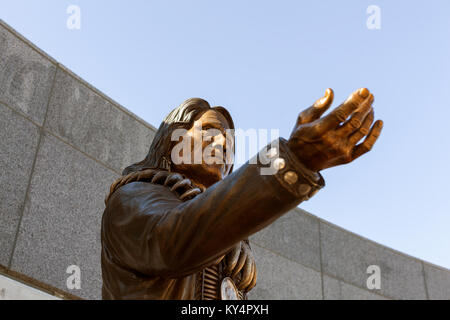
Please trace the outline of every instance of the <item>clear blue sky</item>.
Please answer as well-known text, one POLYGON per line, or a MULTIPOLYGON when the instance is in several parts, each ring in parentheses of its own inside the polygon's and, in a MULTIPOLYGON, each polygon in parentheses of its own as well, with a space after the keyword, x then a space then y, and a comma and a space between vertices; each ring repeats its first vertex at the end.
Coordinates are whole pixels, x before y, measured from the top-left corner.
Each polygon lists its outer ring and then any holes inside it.
POLYGON ((30 1, 0 1, 0 17, 32 42, 96 87, 142 118, 157 127, 167 112, 188 97, 202 97, 214 105, 222 105, 229 109, 238 128, 279 128, 281 136, 288 137, 298 112, 320 97, 328 86, 335 90, 335 106, 356 89, 365 86, 375 93, 375 116, 384 120, 386 126, 373 151, 349 165, 322 171, 328 186, 311 200, 301 205, 305 210, 362 236, 427 261, 450 268, 450 197, 449 193, 450 171, 450 1, 383 1, 379 0, 313 1, 219 1, 215 0, 191 1, 128 1, 50 0, 30 1), (70 30, 66 27, 67 7, 73 3, 81 8, 81 30, 70 30), (366 26, 368 5, 378 5, 381 10, 381 30, 369 30, 366 26))

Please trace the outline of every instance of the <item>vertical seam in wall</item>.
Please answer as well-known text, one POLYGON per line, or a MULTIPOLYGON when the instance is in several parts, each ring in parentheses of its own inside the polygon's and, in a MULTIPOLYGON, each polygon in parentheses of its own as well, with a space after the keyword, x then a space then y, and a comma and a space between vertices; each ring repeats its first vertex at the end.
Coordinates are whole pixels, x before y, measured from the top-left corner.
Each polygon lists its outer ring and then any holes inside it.
POLYGON ((422 261, 421 261, 423 277, 425 290, 426 295, 426 299, 429 300, 430 300, 427 284, 425 270, 424 262, 422 261))
POLYGON ((318 220, 318 227, 319 245, 319 250, 320 268, 321 286, 322 296, 322 300, 325 300, 324 291, 324 279, 323 275, 322 258, 322 250, 321 231, 321 222, 322 221, 318 220))
POLYGON ((26 190, 24 199, 22 204, 19 210, 20 210, 19 220, 16 229, 15 236, 12 247, 7 267, 7 268, 11 270, 13 258, 15 251, 19 233, 20 233, 20 228, 22 221, 25 208, 29 195, 29 191, 31 187, 31 183, 34 172, 35 166, 40 148, 41 143, 44 133, 44 128, 46 121, 49 106, 56 80, 56 75, 58 70, 58 66, 55 66, 55 70, 49 95, 47 103, 43 122, 41 127, 39 125, 39 134, 38 141, 34 157, 26 190))
POLYGON ((53 79, 51 88, 49 93, 49 97, 47 103, 44 119, 42 126, 42 130, 44 133, 45 125, 46 125, 48 112, 51 99, 53 95, 54 88, 56 83, 56 77, 58 70, 60 68, 58 63, 55 68, 55 73, 53 79))

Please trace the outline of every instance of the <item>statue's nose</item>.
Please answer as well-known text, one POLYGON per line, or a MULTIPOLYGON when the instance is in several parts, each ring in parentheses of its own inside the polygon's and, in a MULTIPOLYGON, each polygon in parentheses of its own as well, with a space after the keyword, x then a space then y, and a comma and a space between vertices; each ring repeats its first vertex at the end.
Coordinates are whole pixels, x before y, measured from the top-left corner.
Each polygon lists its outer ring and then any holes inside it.
POLYGON ((221 146, 224 147, 226 142, 225 137, 224 138, 223 134, 219 134, 219 135, 214 136, 213 147, 217 146, 221 146))

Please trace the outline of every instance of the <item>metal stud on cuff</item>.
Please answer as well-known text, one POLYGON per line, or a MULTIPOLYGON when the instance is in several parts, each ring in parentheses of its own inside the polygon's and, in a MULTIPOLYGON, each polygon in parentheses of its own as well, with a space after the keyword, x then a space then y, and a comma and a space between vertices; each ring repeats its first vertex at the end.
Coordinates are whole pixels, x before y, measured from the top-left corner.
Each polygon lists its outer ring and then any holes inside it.
POLYGON ((289 171, 284 174, 284 179, 287 183, 291 185, 297 182, 298 179, 298 175, 293 171, 289 171))
POLYGON ((299 189, 298 187, 298 191, 301 196, 305 196, 306 195, 311 191, 311 186, 310 186, 306 184, 300 184, 299 189))
POLYGON ((285 166, 285 160, 282 158, 278 158, 274 160, 273 164, 273 168, 277 170, 280 170, 284 168, 285 166))
POLYGON ((277 148, 273 147, 271 148, 267 151, 266 156, 267 158, 272 159, 277 156, 278 156, 278 152, 277 148))

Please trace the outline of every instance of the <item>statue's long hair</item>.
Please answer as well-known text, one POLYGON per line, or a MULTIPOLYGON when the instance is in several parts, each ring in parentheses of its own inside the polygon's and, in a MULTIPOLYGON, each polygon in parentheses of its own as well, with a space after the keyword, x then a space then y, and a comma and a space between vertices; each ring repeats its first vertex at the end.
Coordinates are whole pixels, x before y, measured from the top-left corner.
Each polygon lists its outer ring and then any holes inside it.
MULTIPOLYGON (((184 129, 189 130, 193 125, 195 120, 197 119, 205 112, 212 109, 222 114, 226 119, 229 125, 230 129, 234 129, 234 123, 228 111, 223 107, 217 106, 212 108, 207 101, 199 98, 192 98, 186 100, 179 106, 170 112, 170 113, 162 122, 154 137, 147 156, 141 161, 127 167, 122 171, 122 175, 124 176, 130 173, 150 168, 157 169, 167 169, 165 161, 171 159, 171 153, 172 149, 179 141, 171 141, 172 132, 177 129, 184 129)), ((233 168, 229 169, 231 173, 233 168)), ((169 161, 169 166, 171 165, 169 161)))

